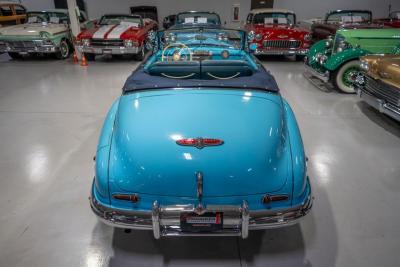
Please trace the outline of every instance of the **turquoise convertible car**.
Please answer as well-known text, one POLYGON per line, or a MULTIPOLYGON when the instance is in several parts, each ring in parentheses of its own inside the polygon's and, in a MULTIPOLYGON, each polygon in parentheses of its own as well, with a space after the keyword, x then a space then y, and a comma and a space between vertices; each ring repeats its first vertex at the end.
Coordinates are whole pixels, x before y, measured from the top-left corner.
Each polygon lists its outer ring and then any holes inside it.
POLYGON ((90 200, 92 211, 105 223, 119 228, 151 230, 157 239, 163 236, 239 236, 246 238, 250 230, 267 229, 295 224, 311 210, 313 200, 307 171, 306 158, 300 133, 295 117, 289 105, 282 97, 273 76, 248 52, 245 33, 237 30, 198 28, 184 29, 158 33, 155 53, 126 80, 122 94, 113 104, 106 117, 97 148, 95 163, 95 174, 90 200))

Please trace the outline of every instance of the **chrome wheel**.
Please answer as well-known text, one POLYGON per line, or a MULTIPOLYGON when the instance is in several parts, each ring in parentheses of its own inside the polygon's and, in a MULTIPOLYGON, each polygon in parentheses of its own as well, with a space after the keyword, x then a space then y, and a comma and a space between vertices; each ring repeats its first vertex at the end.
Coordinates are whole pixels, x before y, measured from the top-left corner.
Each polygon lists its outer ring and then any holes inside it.
POLYGON ((359 64, 360 64, 359 60, 353 60, 346 63, 337 70, 335 75, 334 78, 334 82, 337 88, 341 91, 345 93, 355 93, 354 86, 354 80, 356 76, 360 71, 360 69, 359 64))
POLYGON ((68 43, 64 40, 63 39, 60 43, 59 50, 60 51, 56 54, 58 59, 64 59, 68 58, 68 57, 70 53, 70 49, 68 43))

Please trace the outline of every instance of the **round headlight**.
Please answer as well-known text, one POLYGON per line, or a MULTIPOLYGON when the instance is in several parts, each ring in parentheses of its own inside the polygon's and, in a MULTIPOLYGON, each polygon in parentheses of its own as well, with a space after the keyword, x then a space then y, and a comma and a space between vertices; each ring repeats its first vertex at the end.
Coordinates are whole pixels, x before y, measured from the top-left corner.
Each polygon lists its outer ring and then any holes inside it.
POLYGON ((82 39, 82 45, 85 46, 89 46, 90 44, 90 39, 82 39))
POLYGON ((250 31, 248 34, 248 38, 247 36, 249 42, 252 42, 254 40, 255 36, 255 35, 254 31, 250 31))
POLYGON ((342 47, 338 47, 337 49, 337 53, 338 51, 339 53, 343 51, 343 48, 342 47))
POLYGON ((132 40, 124 40, 124 46, 127 47, 132 47, 133 45, 133 44, 132 40))
POLYGON ((360 68, 365 71, 369 71, 369 63, 367 61, 363 60, 362 60, 360 64, 360 68))
POLYGON ((258 41, 262 40, 263 38, 263 34, 259 33, 260 34, 255 35, 255 40, 258 41))
POLYGON ((331 47, 332 42, 328 40, 325 42, 325 47, 327 48, 331 47))
POLYGON ((326 55, 322 55, 319 59, 319 64, 322 65, 325 63, 328 58, 326 55))
POLYGON ((312 37, 312 35, 311 34, 307 34, 304 36, 304 40, 308 42, 311 41, 312 37))

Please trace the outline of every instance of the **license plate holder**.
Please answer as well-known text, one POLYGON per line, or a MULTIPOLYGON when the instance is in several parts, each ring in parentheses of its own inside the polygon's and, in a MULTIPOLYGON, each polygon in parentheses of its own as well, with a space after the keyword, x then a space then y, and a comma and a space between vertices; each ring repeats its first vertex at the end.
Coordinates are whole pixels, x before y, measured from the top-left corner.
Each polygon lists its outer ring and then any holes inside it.
POLYGON ((211 232, 218 231, 223 229, 223 212, 206 212, 205 214, 199 215, 195 213, 185 213, 181 214, 180 219, 180 223, 182 231, 187 232, 211 232))
POLYGON ((112 54, 112 50, 110 49, 103 49, 103 54, 112 54))

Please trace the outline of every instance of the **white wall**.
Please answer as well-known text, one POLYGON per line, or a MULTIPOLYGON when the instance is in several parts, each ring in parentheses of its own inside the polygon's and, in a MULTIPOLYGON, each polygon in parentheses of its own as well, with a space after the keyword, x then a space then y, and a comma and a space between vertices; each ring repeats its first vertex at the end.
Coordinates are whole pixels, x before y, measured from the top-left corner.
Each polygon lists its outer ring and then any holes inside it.
POLYGON ((35 11, 40 10, 50 9, 54 8, 54 0, 20 0, 18 1, 13 1, 15 2, 19 2, 21 3, 29 10, 35 11))
POLYGON ((317 17, 323 17, 327 12, 331 10, 344 9, 362 9, 371 10, 374 18, 382 17, 386 17, 388 14, 388 10, 389 4, 392 4, 392 10, 400 10, 400 0, 274 0, 274 7, 279 8, 284 8, 292 10, 296 12, 298 19, 305 19, 317 17))
POLYGON ((137 5, 154 5, 158 7, 159 21, 161 23, 163 18, 168 15, 175 14, 178 12, 191 10, 202 11, 213 11, 218 13, 221 17, 222 22, 227 22, 227 26, 231 27, 235 27, 239 26, 239 23, 232 23, 231 18, 232 8, 233 4, 240 4, 240 18, 244 21, 250 9, 250 0, 115 0, 113 1, 85 0, 88 11, 89 18, 97 18, 106 13, 125 13, 129 12, 129 7, 137 5))
MULTIPOLYGON (((241 10, 240 18, 244 21, 250 9, 251 0, 83 0, 85 1, 89 17, 93 19, 98 18, 105 13, 129 13, 129 7, 136 5, 154 5, 158 7, 159 17, 160 23, 165 16, 182 11, 192 10, 205 11, 214 11, 221 15, 222 22, 226 21, 228 27, 238 27, 240 23, 232 23, 231 21, 233 4, 240 4, 241 10)), ((274 0, 274 6, 277 8, 286 8, 295 11, 299 19, 304 19, 316 17, 322 17, 328 11, 338 9, 367 9, 372 10, 374 17, 383 17, 387 15, 389 3, 392 4, 392 10, 400 10, 400 0, 274 0)), ((54 0, 20 0, 29 10, 39 10, 43 9, 54 8, 54 0)))

